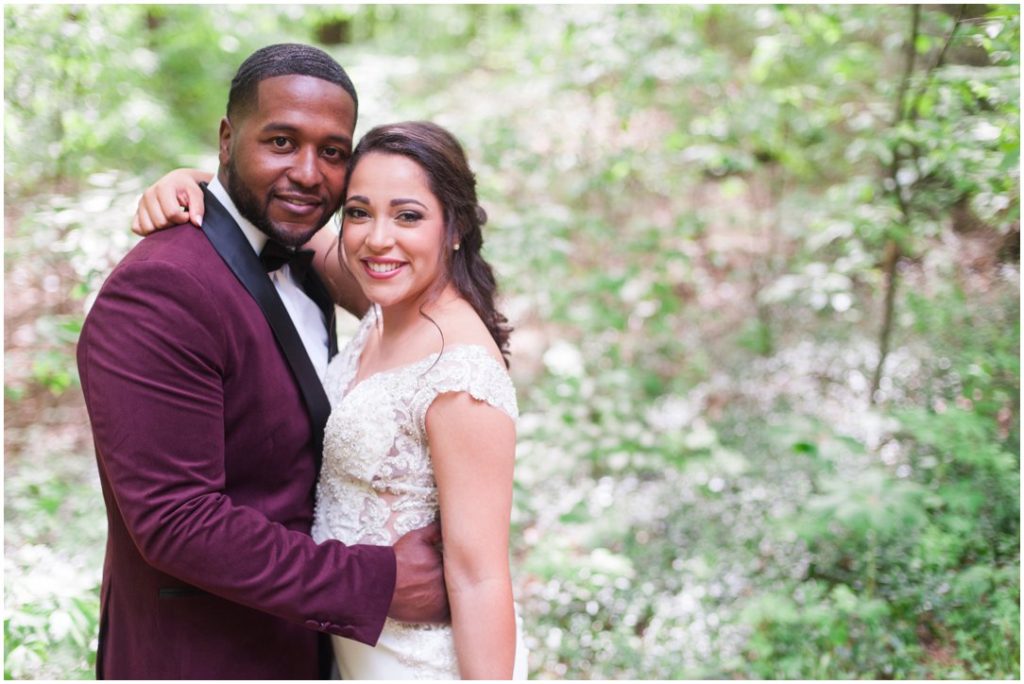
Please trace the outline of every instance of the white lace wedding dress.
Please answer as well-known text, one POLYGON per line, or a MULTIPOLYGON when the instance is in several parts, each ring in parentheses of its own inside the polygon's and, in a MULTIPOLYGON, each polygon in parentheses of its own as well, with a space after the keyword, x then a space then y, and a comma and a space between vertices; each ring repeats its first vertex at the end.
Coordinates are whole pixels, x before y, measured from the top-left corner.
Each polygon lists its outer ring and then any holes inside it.
MULTIPOLYGON (((318 485, 312 537, 318 542, 332 538, 350 544, 390 545, 409 530, 417 529, 439 518, 438 496, 428 449, 425 425, 427 409, 440 393, 463 392, 494 406, 516 419, 518 414, 514 387, 504 366, 479 345, 452 345, 414 363, 372 375, 353 386, 360 354, 381 312, 373 307, 363 319, 353 340, 330 362, 324 384, 333 409, 325 429, 323 465, 318 485)), ((343 679, 459 679, 459 672, 450 625, 422 625, 398 622, 388 618, 376 648, 336 636, 331 638, 343 679)), ((521 622, 517 614, 517 638, 514 679, 526 679, 526 651, 523 646, 521 622)))

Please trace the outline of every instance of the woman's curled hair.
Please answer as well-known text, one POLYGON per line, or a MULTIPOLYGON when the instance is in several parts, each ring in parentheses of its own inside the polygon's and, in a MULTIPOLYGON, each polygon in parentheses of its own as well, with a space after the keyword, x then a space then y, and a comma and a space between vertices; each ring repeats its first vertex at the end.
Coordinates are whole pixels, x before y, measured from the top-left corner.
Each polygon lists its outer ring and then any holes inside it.
MULTIPOLYGON (((494 308, 497 286, 492 268, 481 254, 483 240, 481 227, 487 222, 487 214, 477 201, 475 176, 470 168, 464 151, 456 138, 444 128, 429 122, 415 121, 382 125, 371 129, 358 143, 348 163, 349 178, 361 158, 372 152, 401 155, 417 163, 426 175, 432 192, 444 210, 444 242, 442 253, 449 280, 436 283, 436 293, 440 293, 446 283, 451 282, 461 296, 469 302, 486 326, 509 366, 509 337, 512 329, 506 317, 494 308)), ((344 196, 349 192, 346 184, 344 196)))

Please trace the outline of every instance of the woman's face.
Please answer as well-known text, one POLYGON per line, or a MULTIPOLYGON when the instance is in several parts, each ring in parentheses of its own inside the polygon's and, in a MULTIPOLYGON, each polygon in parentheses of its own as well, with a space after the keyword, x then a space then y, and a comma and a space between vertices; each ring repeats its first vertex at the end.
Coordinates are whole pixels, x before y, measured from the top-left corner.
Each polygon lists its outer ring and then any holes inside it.
POLYGON ((360 159, 352 173, 343 210, 342 242, 347 263, 368 298, 383 308, 412 305, 418 308, 431 285, 444 275, 441 254, 444 242, 444 214, 442 206, 430 189, 426 173, 415 161, 400 155, 372 152, 360 159))

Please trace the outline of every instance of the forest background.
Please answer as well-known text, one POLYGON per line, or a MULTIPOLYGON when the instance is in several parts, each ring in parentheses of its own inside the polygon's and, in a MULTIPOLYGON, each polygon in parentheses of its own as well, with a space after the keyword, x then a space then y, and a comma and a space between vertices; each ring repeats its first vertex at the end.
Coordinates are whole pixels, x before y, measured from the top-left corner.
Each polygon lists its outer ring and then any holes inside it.
POLYGON ((73 353, 85 311, 109 270, 137 239, 127 231, 139 192, 166 171, 184 164, 214 170, 217 126, 233 71, 251 50, 272 42, 301 41, 325 47, 350 71, 363 103, 357 134, 386 121, 429 118, 457 132, 471 156, 487 212, 486 253, 499 273, 504 307, 514 324, 512 367, 521 401, 512 562, 536 678, 1019 678, 1019 573, 1019 6, 718 6, 298 5, 276 6, 6 6, 4 10, 5 103, 4 672, 7 678, 91 678, 106 524, 73 353))

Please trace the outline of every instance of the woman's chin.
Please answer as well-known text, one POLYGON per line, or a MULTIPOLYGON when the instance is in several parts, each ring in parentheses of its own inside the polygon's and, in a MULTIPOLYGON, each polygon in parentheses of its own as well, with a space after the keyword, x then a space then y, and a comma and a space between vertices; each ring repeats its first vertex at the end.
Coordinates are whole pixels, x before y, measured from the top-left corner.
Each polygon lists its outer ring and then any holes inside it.
POLYGON ((385 293, 379 291, 379 288, 367 287, 362 288, 364 294, 371 303, 382 308, 388 308, 400 302, 396 301, 396 297, 389 296, 385 293))

